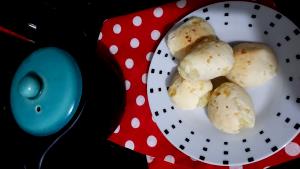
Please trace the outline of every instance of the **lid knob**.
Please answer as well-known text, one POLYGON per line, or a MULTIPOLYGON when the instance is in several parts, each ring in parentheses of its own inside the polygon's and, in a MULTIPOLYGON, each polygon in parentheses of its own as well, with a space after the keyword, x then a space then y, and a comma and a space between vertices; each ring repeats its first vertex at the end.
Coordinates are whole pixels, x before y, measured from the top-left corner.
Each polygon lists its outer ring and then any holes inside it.
POLYGON ((33 99, 37 97, 40 93, 41 89, 41 82, 40 78, 36 75, 32 73, 26 75, 20 80, 19 85, 19 93, 24 97, 29 99, 33 99))

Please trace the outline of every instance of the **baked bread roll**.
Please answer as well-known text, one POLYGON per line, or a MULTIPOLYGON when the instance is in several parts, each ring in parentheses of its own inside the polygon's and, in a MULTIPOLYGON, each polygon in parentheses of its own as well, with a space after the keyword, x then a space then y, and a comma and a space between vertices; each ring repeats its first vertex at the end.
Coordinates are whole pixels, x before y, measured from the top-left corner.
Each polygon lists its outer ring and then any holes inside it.
POLYGON ((255 114, 252 101, 250 97, 244 89, 236 84, 229 82, 227 82, 222 84, 212 92, 211 96, 208 103, 208 116, 210 120, 216 128, 226 133, 235 134, 239 133, 241 128, 253 128, 255 123, 255 114))
POLYGON ((221 76, 228 74, 232 68, 234 64, 233 50, 227 43, 220 41, 207 41, 209 42, 202 43, 194 47, 191 52, 182 59, 179 64, 178 69, 179 74, 185 79, 192 81, 205 80, 209 80, 221 76))
POLYGON ((190 50, 195 42, 200 41, 204 38, 207 37, 216 38, 215 33, 213 29, 209 23, 205 20, 199 17, 191 17, 190 19, 171 32, 167 35, 167 45, 172 55, 179 60, 181 60, 190 50))
POLYGON ((264 44, 260 43, 242 43, 237 45, 233 47, 234 53, 235 63, 230 73, 226 75, 229 80, 238 84, 243 87, 252 87, 260 85, 266 82, 271 79, 276 75, 277 65, 276 57, 274 53, 271 48, 264 44))
POLYGON ((168 90, 168 93, 171 99, 176 106, 177 107, 186 110, 190 110, 199 107, 203 107, 207 105, 209 94, 213 87, 211 81, 199 81, 193 82, 183 79, 180 75, 176 74, 168 90))

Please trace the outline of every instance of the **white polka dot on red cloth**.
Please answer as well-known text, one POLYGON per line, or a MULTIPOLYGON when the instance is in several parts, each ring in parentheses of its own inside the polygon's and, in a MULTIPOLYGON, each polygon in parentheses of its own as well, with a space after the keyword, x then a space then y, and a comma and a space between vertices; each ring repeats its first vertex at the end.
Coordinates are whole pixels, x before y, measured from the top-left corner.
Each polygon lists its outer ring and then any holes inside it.
POLYGON ((129 149, 134 150, 134 148, 135 146, 133 141, 131 140, 127 140, 125 143, 125 147, 129 149))
POLYGON ((151 33, 151 39, 154 40, 158 40, 160 36, 160 32, 157 30, 153 30, 151 33))
POLYGON ((180 0, 176 2, 176 6, 179 8, 184 8, 185 7, 187 3, 186 0, 180 0))
POLYGON ((284 149, 285 149, 285 152, 290 156, 297 156, 300 152, 300 148, 298 144, 294 142, 290 142, 290 143, 286 145, 284 149))
POLYGON ((102 32, 100 32, 98 38, 98 40, 101 40, 103 36, 102 32))
POLYGON ((154 159, 154 157, 147 155, 146 154, 147 163, 152 163, 154 159))
POLYGON ((153 52, 148 52, 146 55, 146 59, 147 61, 151 61, 153 54, 153 52))
POLYGON ((269 166, 267 166, 262 169, 267 169, 271 167, 269 166))
POLYGON ((142 83, 145 84, 147 83, 147 73, 144 73, 142 76, 142 83))
POLYGON ((140 95, 139 96, 138 95, 136 99, 136 103, 138 106, 142 106, 145 102, 145 100, 144 96, 140 95))
POLYGON ((125 61, 125 64, 126 68, 131 69, 133 68, 134 64, 134 63, 133 59, 129 58, 128 57, 125 61))
POLYGON ((109 49, 110 53, 114 55, 118 52, 118 47, 115 45, 111 45, 109 49))
POLYGON ((139 128, 140 124, 140 122, 138 118, 134 117, 135 118, 132 118, 131 122, 131 126, 134 128, 139 128))
POLYGON ((130 46, 133 48, 135 48, 139 47, 139 43, 140 43, 138 39, 136 38, 132 38, 130 42, 130 46))
POLYGON ((157 140, 155 136, 151 135, 149 137, 148 135, 147 141, 147 145, 150 147, 155 147, 157 144, 157 140))
POLYGON ((115 24, 113 27, 113 31, 115 34, 119 34, 121 32, 121 28, 120 24, 115 24))
POLYGON ((130 81, 129 80, 125 80, 125 89, 128 90, 130 89, 131 85, 130 81))
POLYGON ((119 133, 120 129, 120 125, 118 125, 114 132, 115 133, 119 133))
POLYGON ((154 9, 153 14, 155 17, 160 18, 163 14, 163 9, 160 7, 158 7, 154 9))
POLYGON ((229 169, 243 169, 243 166, 229 166, 229 169))
POLYGON ((135 16, 132 21, 133 25, 136 26, 140 26, 142 23, 142 18, 139 16, 135 16))
POLYGON ((170 155, 166 155, 168 156, 165 156, 164 161, 174 164, 175 163, 175 159, 174 156, 170 155))

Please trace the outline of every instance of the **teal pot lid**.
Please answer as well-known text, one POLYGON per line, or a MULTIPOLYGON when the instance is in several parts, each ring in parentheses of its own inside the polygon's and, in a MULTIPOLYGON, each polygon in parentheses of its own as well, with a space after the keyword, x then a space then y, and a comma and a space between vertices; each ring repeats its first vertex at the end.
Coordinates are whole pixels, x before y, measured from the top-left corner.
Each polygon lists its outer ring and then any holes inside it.
POLYGON ((18 125, 26 132, 35 136, 47 136, 56 133, 68 123, 74 115, 79 105, 82 93, 82 79, 80 70, 76 62, 68 52, 54 47, 48 47, 46 48, 42 48, 35 51, 25 59, 19 67, 14 76, 11 87, 10 96, 11 109, 14 117, 18 125))

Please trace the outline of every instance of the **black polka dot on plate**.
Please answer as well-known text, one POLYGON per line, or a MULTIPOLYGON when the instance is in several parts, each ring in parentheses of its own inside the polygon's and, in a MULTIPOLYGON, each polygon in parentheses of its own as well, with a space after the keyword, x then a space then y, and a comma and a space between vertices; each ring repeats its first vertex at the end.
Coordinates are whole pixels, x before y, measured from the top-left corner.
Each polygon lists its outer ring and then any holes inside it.
POLYGON ((208 150, 207 147, 203 147, 203 151, 207 151, 208 150))
POLYGON ((224 22, 224 25, 228 25, 228 22, 224 22))
POLYGON ((157 54, 161 54, 161 50, 159 50, 158 49, 157 54))
POLYGON ((194 131, 189 132, 193 135, 194 135, 194 131))
POLYGON ((211 17, 206 17, 205 20, 209 20, 210 18, 211 17))
POLYGON ((300 59, 300 55, 298 53, 296 56, 296 59, 300 60, 298 59, 300 59))
POLYGON ((257 16, 253 14, 252 13, 251 18, 255 19, 256 17, 257 16))
POLYGON ((274 152, 279 149, 277 147, 277 146, 275 146, 270 149, 274 152))
POLYGON ((248 27, 252 27, 252 24, 248 24, 248 27))
POLYGON ((293 81, 293 77, 290 76, 289 79, 289 81, 293 81))
POLYGON ((185 146, 181 145, 178 147, 182 150, 186 149, 185 148, 185 146))
POLYGON ((300 103, 300 98, 297 98, 296 101, 296 103, 300 103))
POLYGON ((153 93, 154 91, 152 87, 150 90, 150 93, 153 93))
POLYGON ((224 13, 224 16, 229 16, 229 13, 224 13))
POLYGON ((172 57, 172 60, 175 60, 175 57, 172 57))
POLYGON ((191 141, 187 138, 185 138, 185 141, 187 142, 191 141))
POLYGON ((230 4, 226 3, 225 5, 224 3, 224 8, 229 8, 230 6, 230 4))
POLYGON ((228 142, 224 142, 224 145, 228 145, 228 142))
POLYGON ((168 57, 168 54, 166 52, 165 57, 168 57))
POLYGON ((174 106, 171 106, 171 109, 174 110, 174 106))
POLYGON ((270 138, 268 138, 264 140, 266 141, 264 142, 269 143, 271 141, 270 138))
POLYGON ((286 100, 289 100, 290 98, 290 96, 286 96, 286 100))
POLYGON ((208 10, 209 9, 205 8, 203 10, 204 13, 208 12, 208 10))
POLYGON ((264 134, 264 131, 262 129, 259 133, 260 135, 264 134))
POLYGON ((210 142, 210 139, 206 139, 206 142, 210 142))
POLYGON ((166 128, 164 131, 165 134, 169 134, 169 132, 166 128))
POLYGON ((291 122, 290 121, 290 118, 286 118, 285 121, 287 123, 291 122))
POLYGON ((160 69, 159 74, 162 74, 162 70, 161 71, 160 69))
POLYGON ((258 5, 254 5, 254 9, 259 10, 260 8, 260 6, 258 5))
POLYGON ((298 123, 297 122, 294 126, 294 129, 298 130, 300 128, 300 124, 298 123))
POLYGON ((167 112, 166 109, 163 109, 163 112, 166 113, 167 112))
POLYGON ((264 34, 267 35, 268 33, 268 31, 264 31, 264 34))
POLYGON ((276 25, 272 22, 270 22, 269 26, 274 27, 276 25))
POLYGON ((226 165, 230 164, 229 163, 229 161, 227 160, 223 160, 223 164, 226 165))
POLYGON ((158 91, 161 92, 161 88, 158 88, 158 91))
POLYGON ((248 162, 251 162, 255 160, 253 159, 255 158, 251 157, 249 159, 248 157, 248 162))
POLYGON ((199 157, 200 160, 205 160, 205 157, 201 155, 199 157))
POLYGON ((291 59, 287 58, 285 59, 286 63, 289 63, 291 61, 289 60, 291 59))
POLYGON ((285 39, 286 41, 290 41, 290 37, 288 36, 286 36, 285 39))
POLYGON ((182 123, 182 120, 178 120, 179 123, 182 123))
POLYGON ((293 31, 295 35, 298 35, 300 32, 298 29, 296 29, 293 31))
POLYGON ((170 72, 167 72, 167 75, 170 75, 170 72))
POLYGON ((277 14, 274 16, 278 19, 281 19, 282 17, 282 15, 281 14, 277 14))
POLYGON ((155 69, 151 69, 151 73, 155 73, 155 69))
POLYGON ((279 112, 275 115, 279 117, 281 114, 280 112, 279 112))
POLYGON ((230 153, 227 151, 223 151, 224 156, 225 155, 228 155, 230 153))
POLYGON ((185 22, 186 22, 190 19, 188 18, 186 18, 182 21, 185 22))
POLYGON ((243 139, 242 142, 244 143, 248 140, 245 139, 243 139))
POLYGON ((250 152, 250 148, 248 147, 249 148, 245 148, 245 152, 250 152))
POLYGON ((155 116, 159 116, 159 115, 158 111, 155 111, 155 116))
POLYGON ((173 124, 171 125, 172 129, 175 129, 175 125, 173 124))
POLYGON ((281 47, 281 43, 279 43, 275 44, 279 47, 281 47))

